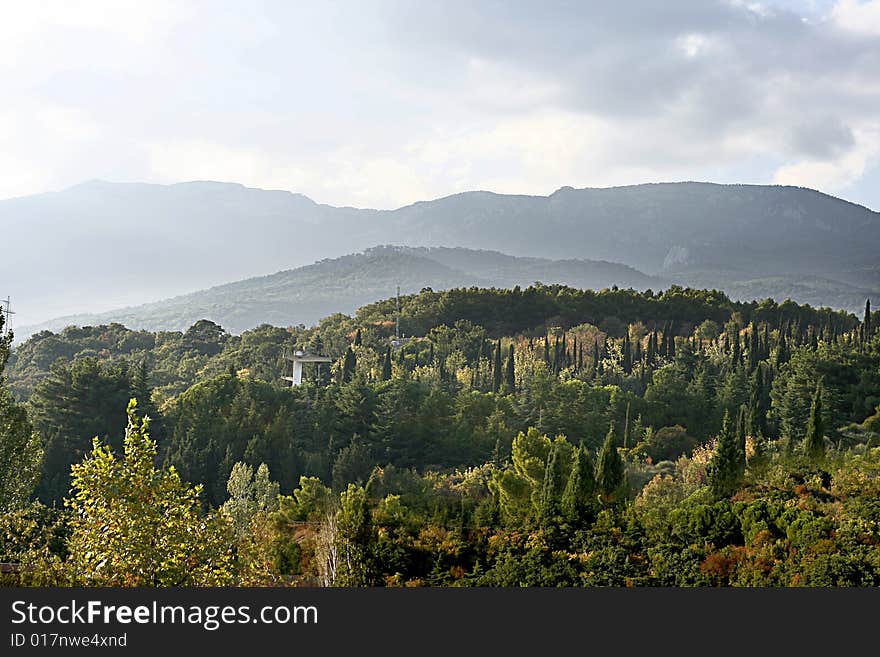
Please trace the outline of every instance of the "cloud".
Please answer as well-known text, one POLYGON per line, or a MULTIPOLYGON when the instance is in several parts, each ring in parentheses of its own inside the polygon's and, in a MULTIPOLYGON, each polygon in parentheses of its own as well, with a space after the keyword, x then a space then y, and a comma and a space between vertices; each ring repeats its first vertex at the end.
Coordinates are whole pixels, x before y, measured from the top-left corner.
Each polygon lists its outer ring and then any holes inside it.
POLYGON ((369 5, 211 2, 96 2, 8 3, 0 29, 0 68, 6 100, 0 109, 0 197, 58 188, 89 179, 173 181, 209 178, 298 191, 326 203, 387 207, 471 189, 546 194, 563 185, 588 186, 682 179, 803 184, 832 192, 850 190, 877 169, 876 109, 880 104, 880 2, 673 0, 634 0, 618 3, 377 0, 369 5))
POLYGON ((857 0, 842 0, 832 9, 831 16, 834 23, 844 29, 854 32, 869 35, 880 35, 880 0, 861 1, 857 0))

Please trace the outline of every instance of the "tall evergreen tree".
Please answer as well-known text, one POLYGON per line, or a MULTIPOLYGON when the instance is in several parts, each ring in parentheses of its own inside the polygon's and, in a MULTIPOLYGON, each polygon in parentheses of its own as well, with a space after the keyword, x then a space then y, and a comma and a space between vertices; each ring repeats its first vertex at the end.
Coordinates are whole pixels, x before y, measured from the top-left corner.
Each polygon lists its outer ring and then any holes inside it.
POLYGON ((594 467, 588 451, 582 442, 576 451, 572 460, 572 466, 561 501, 561 510, 564 518, 569 522, 574 524, 582 522, 588 518, 593 509, 595 490, 594 467))
POLYGON ((716 449, 711 458, 707 468, 708 484, 714 496, 718 498, 725 498, 731 496, 737 489, 742 468, 739 459, 740 454, 735 429, 731 427, 731 423, 729 411, 725 411, 721 432, 718 438, 716 449))
POLYGON ((498 339, 494 353, 493 372, 493 377, 492 392, 500 392, 503 379, 501 347, 501 340, 498 339))
POLYGON ((775 360, 774 364, 777 371, 789 360, 790 355, 788 349, 788 345, 785 332, 784 330, 780 330, 775 360))
POLYGON ((514 350, 514 345, 511 343, 508 350, 508 356, 506 361, 505 374, 505 384, 506 392, 510 393, 514 393, 516 389, 515 367, 514 350))
POLYGON ((750 382, 749 409, 747 419, 747 433, 754 438, 758 436, 767 436, 767 413, 769 406, 769 398, 766 390, 763 372, 764 368, 759 364, 755 369, 751 377, 750 382))
POLYGON ((872 335, 873 328, 871 324, 871 306, 870 299, 868 298, 865 305, 865 310, 863 322, 865 339, 866 341, 870 339, 872 335))
POLYGON ((386 347, 386 348, 382 363, 381 380, 386 381, 390 380, 392 376, 392 350, 390 345, 386 347))
POLYGON ((626 476, 625 467, 617 448, 613 422, 612 422, 597 458, 595 481, 601 499, 604 504, 609 505, 621 500, 626 495, 626 476))
POLYGON ((550 526, 556 524, 559 516, 559 491, 562 487, 562 480, 559 465, 559 445, 554 441, 551 445, 545 468, 540 498, 539 519, 542 526, 550 526))
POLYGON ((356 357, 354 352, 349 346, 345 353, 341 371, 341 381, 344 383, 350 382, 354 377, 356 370, 356 357))
POLYGON ((737 420, 736 435, 736 450, 737 476, 741 476, 744 473, 746 465, 746 435, 747 407, 743 404, 739 409, 737 420))
POLYGON ((804 442, 804 453, 811 458, 817 459, 825 455, 825 446, 824 437, 825 433, 822 415, 822 385, 821 378, 816 387, 812 400, 809 419, 807 426, 806 435, 804 442))
POLYGON ((630 374, 632 371, 632 364, 633 360, 632 353, 632 349, 628 329, 624 336, 623 343, 623 364, 622 362, 623 369, 626 374, 630 374))

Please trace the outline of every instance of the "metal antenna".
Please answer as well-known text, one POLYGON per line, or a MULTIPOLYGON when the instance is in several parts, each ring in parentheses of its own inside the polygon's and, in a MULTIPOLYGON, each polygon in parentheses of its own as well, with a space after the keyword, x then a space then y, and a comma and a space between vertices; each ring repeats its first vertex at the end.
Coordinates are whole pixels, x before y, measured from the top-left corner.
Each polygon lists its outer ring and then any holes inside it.
POLYGON ((0 314, 5 315, 4 320, 4 328, 3 326, 4 335, 9 333, 10 329, 10 315, 16 313, 13 311, 11 311, 11 300, 9 296, 4 300, 0 299, 0 304, 4 304, 6 307, 0 307, 0 314))
POLYGON ((400 287, 398 284, 397 288, 396 303, 396 339, 400 341, 400 287))

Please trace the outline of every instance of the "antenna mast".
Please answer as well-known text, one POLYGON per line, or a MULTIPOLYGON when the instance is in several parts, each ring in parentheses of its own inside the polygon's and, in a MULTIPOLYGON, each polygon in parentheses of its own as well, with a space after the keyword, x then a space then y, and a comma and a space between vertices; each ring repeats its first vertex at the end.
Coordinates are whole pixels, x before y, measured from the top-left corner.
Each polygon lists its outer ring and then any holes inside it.
POLYGON ((11 299, 9 295, 5 300, 0 299, 0 315, 4 316, 3 334, 5 335, 9 333, 10 329, 10 315, 16 313, 11 310, 11 299))

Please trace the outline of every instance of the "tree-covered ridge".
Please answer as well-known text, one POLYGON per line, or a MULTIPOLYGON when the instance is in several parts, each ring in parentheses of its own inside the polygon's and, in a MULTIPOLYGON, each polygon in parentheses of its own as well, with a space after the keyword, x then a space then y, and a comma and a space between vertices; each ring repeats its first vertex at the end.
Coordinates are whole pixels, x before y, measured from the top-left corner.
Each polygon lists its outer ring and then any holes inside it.
MULTIPOLYGON (((213 524, 220 508, 234 531, 217 524, 206 544, 230 546, 222 577, 251 583, 418 584, 876 584, 880 561, 874 504, 858 487, 870 492, 880 463, 880 317, 868 307, 862 317, 789 303, 734 303, 718 292, 674 289, 658 294, 611 289, 596 293, 557 286, 536 286, 523 290, 477 289, 422 293, 401 298, 402 346, 393 347, 395 299, 363 307, 354 317, 331 316, 312 329, 263 327, 233 337, 211 322, 199 322, 184 333, 133 333, 120 326, 90 327, 34 337, 16 355, 17 382, 34 381, 27 405, 46 446, 38 497, 48 504, 68 497, 70 466, 124 447, 127 398, 137 397, 156 441, 157 464, 202 489, 201 502, 213 524), (333 355, 333 366, 293 390, 280 382, 285 352, 298 348, 333 355), (44 370, 54 348, 66 355, 44 370), (278 507, 264 491, 278 485, 278 507)), ((69 525, 61 513, 60 530, 36 507, 8 516, 44 547, 40 563, 63 567, 72 542, 57 545, 69 525)), ((23 546, 12 541, 3 548, 10 555, 23 546)))

